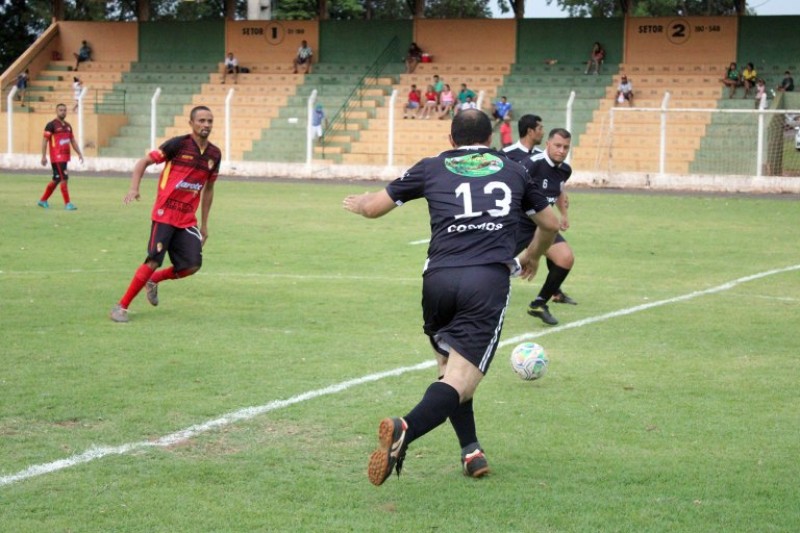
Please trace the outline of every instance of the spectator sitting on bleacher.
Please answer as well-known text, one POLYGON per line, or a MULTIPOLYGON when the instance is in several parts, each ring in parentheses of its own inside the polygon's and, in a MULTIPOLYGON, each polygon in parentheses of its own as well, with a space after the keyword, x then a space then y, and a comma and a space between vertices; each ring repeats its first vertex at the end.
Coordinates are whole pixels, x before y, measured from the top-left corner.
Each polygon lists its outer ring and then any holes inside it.
POLYGON ((439 94, 439 119, 443 119, 446 117, 450 117, 456 103, 456 94, 451 89, 450 84, 444 84, 444 89, 439 94))
POLYGON ((466 83, 462 83, 461 88, 458 94, 458 102, 456 106, 456 112, 462 107, 467 100, 467 98, 471 98, 473 102, 477 96, 472 90, 468 89, 466 83))
POLYGON ((73 70, 77 71, 78 67, 81 62, 89 61, 93 60, 91 58, 92 51, 88 44, 86 40, 83 40, 80 48, 78 52, 73 54, 76 59, 76 64, 73 70))
POLYGON ((306 66, 306 73, 310 74, 312 69, 312 61, 313 51, 308 45, 307 41, 303 40, 295 58, 293 61, 294 73, 298 74, 298 68, 301 64, 306 66))
POLYGON ((618 87, 615 104, 620 103, 629 102, 629 106, 632 107, 634 100, 634 95, 633 91, 632 84, 628 79, 626 75, 623 74, 621 77, 621 81, 618 87))
POLYGON ((405 59, 406 69, 406 73, 413 73, 417 66, 422 60, 423 50, 414 42, 412 42, 409 47, 407 55, 405 59))
POLYGON ((729 88, 729 98, 733 98, 737 87, 741 86, 742 82, 741 77, 737 68, 737 64, 735 62, 731 62, 726 72, 725 77, 720 79, 720 80, 725 86, 729 88))
POLYGON ((742 83, 744 87, 744 94, 743 98, 747 98, 750 94, 750 90, 754 87, 758 78, 756 69, 754 67, 753 63, 747 63, 746 67, 742 70, 742 83))
POLYGON ((595 75, 599 73, 605 57, 605 50, 599 42, 595 42, 590 53, 590 57, 587 63, 585 74, 590 74, 593 70, 595 75))
POLYGON ((478 109, 477 103, 473 100, 473 96, 468 95, 463 103, 459 104, 458 108, 457 113, 468 109, 478 109))
POLYGON ((408 100, 404 109, 404 113, 403 117, 404 119, 408 118, 415 119, 420 110, 421 98, 421 93, 415 84, 411 84, 411 89, 408 94, 408 100))
POLYGON ((436 110, 438 106, 438 95, 434 89, 433 85, 428 85, 425 94, 425 101, 419 116, 419 118, 424 119, 429 119, 436 110))
POLYGON ((759 78, 756 82, 755 108, 755 109, 759 109, 761 105, 762 99, 766 100, 767 97, 765 80, 759 78))
POLYGON ((435 75, 434 74, 432 83, 434 91, 437 93, 437 97, 444 89, 445 84, 444 83, 442 79, 440 79, 439 75, 435 75))
POLYGON ((238 79, 238 75, 240 71, 239 63, 232 52, 229 52, 224 60, 223 73, 222 80, 222 84, 226 84, 226 79, 228 74, 232 74, 234 84, 236 84, 238 79))
POLYGON ((786 92, 790 92, 794 91, 794 82, 792 77, 790 71, 786 70, 784 74, 784 77, 780 85, 775 90, 786 92))
POLYGON ((492 112, 491 116, 495 119, 495 127, 501 125, 504 120, 511 120, 512 103, 509 103, 506 96, 503 96, 492 105, 492 112))

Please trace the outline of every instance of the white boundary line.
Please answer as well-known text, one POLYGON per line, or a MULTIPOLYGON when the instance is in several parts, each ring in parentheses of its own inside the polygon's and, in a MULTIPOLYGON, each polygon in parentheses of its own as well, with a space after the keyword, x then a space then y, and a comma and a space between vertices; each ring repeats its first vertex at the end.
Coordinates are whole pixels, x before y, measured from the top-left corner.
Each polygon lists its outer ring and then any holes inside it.
MULTIPOLYGON (((300 394, 284 400, 275 400, 264 405, 245 408, 225 414, 218 418, 194 425, 151 441, 145 441, 123 444, 115 447, 101 446, 92 447, 84 452, 67 458, 31 466, 14 474, 0 477, 0 487, 23 481, 33 477, 55 472, 112 455, 122 455, 136 450, 157 447, 165 448, 215 429, 227 426, 239 421, 248 420, 260 415, 312 399, 341 392, 356 386, 415 371, 433 367, 436 363, 433 359, 418 364, 364 376, 300 394)), ((592 317, 534 333, 529 333, 510 338, 500 342, 499 347, 559 332, 584 326, 670 304, 689 300, 702 296, 729 290, 740 284, 791 271, 800 270, 800 265, 795 265, 739 278, 715 287, 592 317)))

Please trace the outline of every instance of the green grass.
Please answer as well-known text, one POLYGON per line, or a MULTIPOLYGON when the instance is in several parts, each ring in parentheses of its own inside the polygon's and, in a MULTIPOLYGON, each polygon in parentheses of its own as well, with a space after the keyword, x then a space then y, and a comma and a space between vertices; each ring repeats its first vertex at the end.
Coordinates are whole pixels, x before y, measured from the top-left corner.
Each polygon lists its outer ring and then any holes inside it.
MULTIPOLYGON (((433 369, 413 371, 302 401, 208 431, 167 447, 144 447, 0 486, 0 531, 60 531, 545 531, 798 531, 800 493, 797 325, 800 314, 800 270, 790 270, 720 287, 745 277, 800 264, 800 211, 796 197, 683 196, 574 191, 568 237, 577 255, 576 267, 564 287, 581 305, 550 307, 566 328, 548 329, 523 311, 544 275, 530 285, 516 279, 500 350, 476 397, 477 427, 494 473, 484 480, 465 479, 460 472, 458 444, 448 424, 412 443, 403 475, 376 489, 366 480, 366 459, 374 447, 376 426, 382 416, 406 414, 435 376, 433 369), (536 383, 518 380, 507 363, 512 344, 527 335, 546 347, 552 363, 547 375, 536 383), (697 292, 707 293, 619 316, 604 315, 697 292)), ((342 197, 382 185, 219 181, 202 271, 193 277, 160 286, 161 306, 152 309, 141 294, 132 304, 130 324, 114 324, 106 316, 144 257, 154 180, 144 182, 142 203, 122 206, 128 179, 84 177, 75 171, 70 187, 78 212, 63 212, 58 190, 48 211, 35 207, 47 177, 0 174, 0 347, 0 478, 96 448, 151 441, 249 406, 262 406, 359 377, 429 361, 431 350, 421 331, 420 274, 426 247, 408 244, 427 237, 427 210, 422 202, 412 203, 377 221, 363 220, 341 209, 342 197)))

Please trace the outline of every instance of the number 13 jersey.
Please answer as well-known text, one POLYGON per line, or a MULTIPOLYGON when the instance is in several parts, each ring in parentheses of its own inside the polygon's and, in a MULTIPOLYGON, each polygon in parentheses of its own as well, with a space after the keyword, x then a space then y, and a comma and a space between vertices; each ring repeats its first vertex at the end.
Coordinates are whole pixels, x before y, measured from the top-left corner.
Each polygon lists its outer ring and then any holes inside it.
POLYGON ((459 267, 500 263, 509 265, 513 263, 518 222, 524 212, 530 216, 548 207, 548 201, 529 178, 524 167, 492 149, 481 146, 470 146, 444 152, 435 157, 425 158, 387 186, 386 191, 397 206, 418 198, 426 198, 431 222, 431 237, 425 271, 430 271, 438 268, 459 267))

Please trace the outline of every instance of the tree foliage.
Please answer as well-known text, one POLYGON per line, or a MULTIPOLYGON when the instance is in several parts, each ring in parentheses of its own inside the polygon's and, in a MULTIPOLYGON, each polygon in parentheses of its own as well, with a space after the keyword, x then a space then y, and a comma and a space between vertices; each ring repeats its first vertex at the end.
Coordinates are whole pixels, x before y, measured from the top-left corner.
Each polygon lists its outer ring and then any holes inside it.
POLYGON ((0 41, 0 72, 4 72, 35 40, 46 28, 50 19, 46 11, 39 11, 36 0, 3 0, 0 4, 0 20, 3 20, 3 35, 0 41))
MULTIPOLYGON (((708 16, 731 15, 736 13, 737 0, 634 0, 629 15, 639 17, 694 16, 708 16)), ((623 16, 622 6, 620 0, 547 0, 548 6, 554 2, 572 17, 608 17, 623 16)), ((748 9, 747 13, 752 14, 752 10, 748 9)))

